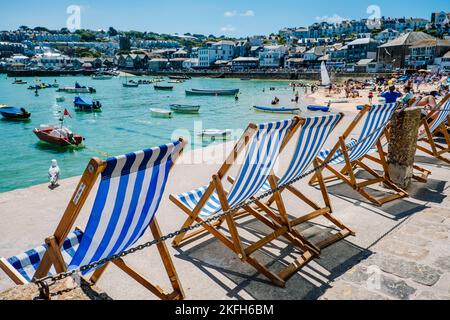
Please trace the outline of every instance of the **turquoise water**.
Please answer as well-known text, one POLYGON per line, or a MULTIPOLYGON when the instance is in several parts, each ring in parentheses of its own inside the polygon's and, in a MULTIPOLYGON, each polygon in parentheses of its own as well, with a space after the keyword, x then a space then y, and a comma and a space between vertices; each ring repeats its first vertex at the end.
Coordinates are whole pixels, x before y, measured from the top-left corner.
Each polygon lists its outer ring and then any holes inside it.
MULTIPOLYGON (((285 106, 292 96, 292 89, 288 87, 288 82, 280 81, 250 81, 198 78, 190 80, 183 84, 173 84, 174 88, 173 92, 155 91, 152 85, 142 85, 138 88, 122 88, 123 77, 110 80, 96 81, 86 77, 61 77, 56 79, 61 86, 74 86, 75 80, 83 85, 95 87, 98 93, 91 95, 102 102, 103 113, 76 113, 72 102, 75 95, 56 92, 55 88, 40 90, 38 98, 27 86, 34 83, 35 78, 24 78, 29 85, 12 85, 13 79, 7 79, 5 75, 0 76, 0 103, 25 108, 33 114, 30 122, 16 122, 0 120, 1 144, 0 161, 1 165, 0 178, 0 192, 3 192, 47 182, 47 172, 52 159, 58 160, 64 178, 81 175, 91 157, 105 158, 156 146, 170 142, 171 138, 179 137, 180 130, 188 133, 191 148, 203 147, 211 143, 199 140, 193 133, 196 123, 204 129, 245 129, 249 122, 259 123, 289 117, 285 115, 268 114, 255 112, 251 106, 258 105, 268 105, 275 95, 285 97, 282 102, 285 106), (80 149, 57 148, 40 142, 33 133, 33 128, 39 128, 41 124, 57 124, 61 112, 65 107, 69 110, 74 119, 67 118, 65 125, 86 138, 85 147, 80 149), (201 105, 200 115, 174 114, 173 119, 159 119, 151 117, 150 108, 168 108, 173 103, 201 105), (237 102, 233 97, 190 97, 185 95, 185 90, 192 88, 238 88, 242 91, 237 102), (56 103, 55 97, 62 94, 67 100, 63 103, 56 103), (268 90, 273 86, 275 91, 268 90)), ((52 83, 56 78, 40 78, 45 83, 52 83)))

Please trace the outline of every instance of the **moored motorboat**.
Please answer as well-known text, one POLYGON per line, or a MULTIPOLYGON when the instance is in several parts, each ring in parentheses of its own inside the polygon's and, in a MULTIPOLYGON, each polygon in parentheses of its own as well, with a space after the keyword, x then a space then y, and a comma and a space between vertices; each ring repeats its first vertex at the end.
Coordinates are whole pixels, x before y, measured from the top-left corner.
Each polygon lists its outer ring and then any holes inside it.
POLYGON ((171 118, 172 116, 172 111, 163 109, 153 108, 151 109, 150 109, 152 117, 161 118, 171 118))
POLYGON ((41 141, 49 143, 53 145, 64 147, 65 146, 78 146, 82 144, 85 139, 80 135, 72 133, 68 128, 62 127, 58 128, 54 126, 47 126, 43 125, 40 129, 34 129, 34 133, 41 141))
POLYGON ((200 109, 200 107, 198 104, 197 106, 193 105, 187 105, 173 104, 171 105, 170 106, 171 110, 177 113, 198 113, 200 109))
POLYGON ((230 130, 211 129, 205 130, 204 130, 198 135, 204 139, 209 139, 214 140, 218 139, 225 140, 229 139, 231 137, 232 131, 230 130))
POLYGON ((16 80, 12 83, 15 84, 21 84, 19 85, 27 84, 27 81, 21 80, 16 80))
POLYGON ((173 75, 168 77, 170 78, 168 79, 177 80, 187 80, 191 79, 191 78, 185 75, 179 76, 173 75))
POLYGON ((94 88, 90 87, 82 86, 77 83, 76 82, 75 87, 64 87, 57 90, 57 92, 63 92, 75 94, 86 93, 96 93, 96 91, 94 88))
POLYGON ((76 96, 74 100, 74 106, 76 110, 76 111, 93 112, 101 112, 102 110, 102 106, 99 101, 96 101, 91 98, 76 96))
POLYGON ((283 107, 269 106, 254 106, 254 109, 257 111, 269 113, 274 113, 291 114, 295 114, 300 112, 300 108, 296 107, 296 108, 283 107))
POLYGON ((207 90, 199 89, 193 89, 189 90, 186 90, 186 94, 189 95, 204 95, 223 96, 234 96, 239 93, 240 89, 205 89, 207 90))
POLYGON ((155 85, 154 88, 156 90, 162 90, 169 91, 173 90, 174 87, 172 86, 165 86, 155 85))
POLYGON ((23 108, 18 108, 7 106, 0 106, 0 113, 5 119, 14 120, 27 120, 31 117, 31 113, 30 113, 23 108))

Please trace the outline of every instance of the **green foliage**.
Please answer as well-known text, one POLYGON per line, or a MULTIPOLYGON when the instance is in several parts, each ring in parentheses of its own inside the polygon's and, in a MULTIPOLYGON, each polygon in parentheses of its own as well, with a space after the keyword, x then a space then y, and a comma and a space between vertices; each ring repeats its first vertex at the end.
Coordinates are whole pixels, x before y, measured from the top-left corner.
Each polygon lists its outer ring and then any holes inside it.
POLYGON ((99 58, 102 56, 100 52, 91 50, 86 48, 75 48, 74 54, 76 57, 85 58, 99 58))
POLYGON ((86 42, 91 42, 96 41, 96 37, 94 33, 93 32, 88 30, 84 30, 80 29, 75 32, 76 34, 80 35, 81 41, 86 42))
POLYGON ((39 27, 36 27, 32 30, 39 32, 49 32, 49 28, 48 30, 47 28, 38 26, 39 27))
POLYGON ((109 36, 113 37, 118 35, 118 31, 112 27, 110 27, 108 32, 109 36))

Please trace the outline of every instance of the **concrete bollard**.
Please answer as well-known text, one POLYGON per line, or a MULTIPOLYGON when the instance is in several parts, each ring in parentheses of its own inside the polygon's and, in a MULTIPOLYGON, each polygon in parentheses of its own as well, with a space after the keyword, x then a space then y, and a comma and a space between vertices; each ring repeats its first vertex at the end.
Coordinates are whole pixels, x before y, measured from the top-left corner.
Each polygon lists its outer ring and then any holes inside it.
POLYGON ((421 108, 415 107, 407 108, 402 112, 396 112, 392 118, 391 123, 390 137, 388 157, 389 174, 391 181, 403 189, 407 189, 410 185, 413 177, 415 159, 420 122, 421 108))

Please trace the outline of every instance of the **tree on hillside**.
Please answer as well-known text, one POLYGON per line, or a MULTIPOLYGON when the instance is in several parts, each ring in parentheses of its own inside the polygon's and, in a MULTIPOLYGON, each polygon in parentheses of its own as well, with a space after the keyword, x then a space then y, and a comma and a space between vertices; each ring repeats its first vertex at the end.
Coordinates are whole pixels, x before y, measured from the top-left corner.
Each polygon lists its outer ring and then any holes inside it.
POLYGON ((108 32, 109 36, 113 37, 118 35, 118 31, 112 27, 110 27, 108 32))
POLYGON ((91 31, 87 30, 77 30, 76 33, 81 36, 81 41, 86 42, 91 42, 96 41, 96 36, 91 31))
POLYGON ((39 27, 36 27, 32 30, 39 32, 49 32, 49 28, 48 30, 47 28, 38 26, 39 27))

